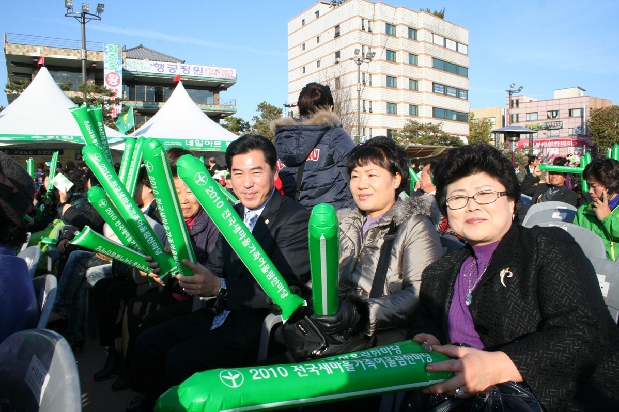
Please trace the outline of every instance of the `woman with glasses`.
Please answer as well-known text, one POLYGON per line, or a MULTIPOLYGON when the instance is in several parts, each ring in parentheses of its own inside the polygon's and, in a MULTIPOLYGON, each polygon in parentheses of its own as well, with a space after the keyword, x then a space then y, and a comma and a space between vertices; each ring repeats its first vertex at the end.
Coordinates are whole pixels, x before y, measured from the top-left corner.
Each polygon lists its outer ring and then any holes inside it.
POLYGON ((560 228, 524 228, 514 220, 515 206, 520 190, 512 165, 499 151, 489 146, 473 145, 454 149, 441 159, 435 170, 436 200, 455 232, 466 239, 468 245, 450 253, 427 267, 423 274, 419 308, 414 313, 410 336, 419 343, 425 343, 453 359, 427 365, 427 371, 453 371, 454 377, 426 389, 424 408, 431 409, 444 402, 459 405, 466 411, 479 392, 529 391, 531 401, 537 400, 545 410, 619 410, 619 392, 617 388, 619 353, 619 331, 604 303, 594 269, 573 238, 560 228))

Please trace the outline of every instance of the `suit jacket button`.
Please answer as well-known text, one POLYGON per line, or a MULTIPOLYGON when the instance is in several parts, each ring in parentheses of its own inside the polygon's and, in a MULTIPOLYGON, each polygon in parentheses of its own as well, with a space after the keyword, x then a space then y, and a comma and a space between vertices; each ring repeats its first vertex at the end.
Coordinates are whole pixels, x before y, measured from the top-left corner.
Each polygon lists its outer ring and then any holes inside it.
POLYGON ((489 331, 488 332, 488 328, 483 325, 475 325, 475 330, 481 335, 487 335, 489 331))

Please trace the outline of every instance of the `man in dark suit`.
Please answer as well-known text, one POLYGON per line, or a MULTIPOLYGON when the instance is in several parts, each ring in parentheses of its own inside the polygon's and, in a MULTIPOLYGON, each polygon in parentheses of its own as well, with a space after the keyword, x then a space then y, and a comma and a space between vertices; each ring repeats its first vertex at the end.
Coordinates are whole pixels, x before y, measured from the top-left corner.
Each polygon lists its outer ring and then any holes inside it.
MULTIPOLYGON (((532 197, 531 205, 537 203, 548 201, 558 201, 567 203, 577 208, 578 206, 578 195, 573 191, 565 187, 566 173, 548 171, 548 183, 536 183, 540 181, 538 175, 542 175, 538 168, 536 168, 532 175, 526 177, 521 186, 523 186, 532 179, 537 179, 537 182, 533 181, 534 187, 532 197)), ((553 160, 553 165, 564 166, 568 161, 564 158, 558 157, 553 160)))
MULTIPOLYGON (((151 410, 157 397, 170 387, 179 384, 196 372, 218 368, 245 367, 256 362, 262 322, 269 313, 277 309, 221 234, 206 266, 187 264, 195 274, 190 277, 179 276, 179 284, 189 294, 218 298, 213 308, 204 308, 142 332, 136 343, 133 388, 146 394, 141 395, 128 407, 128 411, 151 410)), ((276 154, 273 144, 263 136, 245 135, 231 143, 226 152, 226 163, 230 166, 231 182, 235 193, 240 201, 235 208, 280 273, 290 286, 302 286, 310 280, 307 230, 310 213, 293 200, 283 196, 274 189, 276 154)))

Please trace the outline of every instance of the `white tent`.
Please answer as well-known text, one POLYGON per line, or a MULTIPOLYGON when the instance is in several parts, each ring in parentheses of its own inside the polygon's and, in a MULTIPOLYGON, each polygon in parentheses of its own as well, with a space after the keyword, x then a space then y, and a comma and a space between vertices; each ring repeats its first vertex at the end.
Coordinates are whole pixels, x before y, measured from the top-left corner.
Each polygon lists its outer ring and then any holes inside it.
MULTIPOLYGON (((164 147, 178 146, 195 151, 225 151, 229 143, 235 140, 238 136, 224 128, 209 118, 195 103, 184 88, 180 81, 171 96, 159 111, 141 127, 131 135, 137 137, 141 136, 155 138, 161 141, 164 147)), ((124 143, 112 145, 112 149, 124 150, 124 143)))
MULTIPOLYGON (((32 82, 17 99, 7 106, 0 114, 0 144, 4 146, 11 145, 52 144, 85 144, 80 130, 76 121, 68 109, 76 106, 57 85, 46 68, 42 67, 32 82)), ((123 141, 126 136, 112 129, 106 127, 106 132, 109 144, 123 141)))

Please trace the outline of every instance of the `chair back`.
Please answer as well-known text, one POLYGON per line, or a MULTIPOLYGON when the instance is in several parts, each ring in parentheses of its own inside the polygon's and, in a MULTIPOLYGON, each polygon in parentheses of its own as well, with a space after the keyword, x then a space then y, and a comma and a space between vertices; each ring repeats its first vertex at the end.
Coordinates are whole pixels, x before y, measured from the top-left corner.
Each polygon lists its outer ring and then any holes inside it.
POLYGON ((464 246, 464 243, 462 243, 455 239, 449 238, 451 237, 439 236, 443 250, 445 254, 450 252, 451 251, 456 250, 464 246))
POLYGON ((587 257, 592 258, 606 259, 606 250, 602 239, 595 233, 587 229, 570 223, 562 222, 546 222, 536 225, 542 227, 558 227, 565 230, 572 235, 580 246, 587 257))
POLYGON ((523 223, 523 226, 528 227, 532 227, 541 223, 550 222, 561 222, 572 223, 575 217, 577 212, 575 210, 565 209, 544 209, 536 212, 532 214, 527 214, 523 223))
POLYGON ((62 336, 53 331, 44 329, 31 329, 14 333, 0 344, 0 374, 2 381, 0 388, 0 405, 9 405, 7 410, 51 412, 55 411, 78 412, 82 410, 82 403, 79 376, 75 359, 69 344, 62 336))
POLYGON ((38 304, 41 312, 37 328, 45 328, 47 324, 54 304, 57 291, 57 278, 50 274, 39 276, 33 279, 33 284, 38 304))
POLYGON ((532 197, 527 195, 521 194, 520 199, 527 207, 529 207, 531 203, 532 199, 532 197))
POLYGON ((28 247, 29 242, 32 235, 32 232, 27 232, 27 237, 20 250, 21 251, 22 251, 28 247))
POLYGON ((41 254, 41 250, 39 246, 31 246, 26 248, 19 252, 17 256, 25 260, 27 265, 30 276, 34 279, 35 272, 40 259, 41 254))
POLYGON ((537 203, 531 205, 528 210, 523 220, 523 226, 530 215, 542 210, 555 209, 566 209, 576 211, 576 208, 570 204, 564 202, 556 201, 549 201, 545 202, 537 203))
POLYGON ((615 322, 619 321, 619 263, 607 259, 589 258, 595 269, 598 279, 604 300, 615 322))

